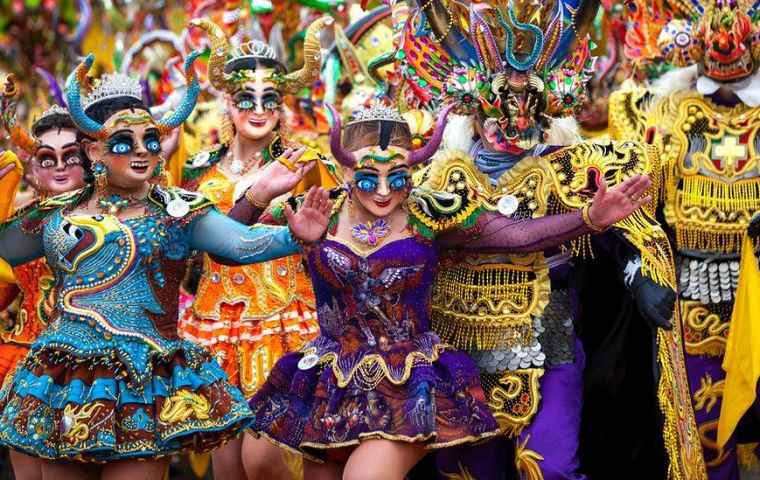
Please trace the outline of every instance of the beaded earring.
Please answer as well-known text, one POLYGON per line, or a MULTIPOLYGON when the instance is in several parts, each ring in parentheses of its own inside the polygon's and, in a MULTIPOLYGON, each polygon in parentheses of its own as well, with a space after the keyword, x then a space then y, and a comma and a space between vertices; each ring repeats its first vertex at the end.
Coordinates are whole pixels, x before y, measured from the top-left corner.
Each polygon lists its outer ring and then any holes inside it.
POLYGON ((104 198, 107 193, 106 187, 107 185, 107 171, 105 166, 103 162, 93 162, 93 168, 92 166, 93 175, 95 179, 94 183, 96 192, 100 198, 104 198))

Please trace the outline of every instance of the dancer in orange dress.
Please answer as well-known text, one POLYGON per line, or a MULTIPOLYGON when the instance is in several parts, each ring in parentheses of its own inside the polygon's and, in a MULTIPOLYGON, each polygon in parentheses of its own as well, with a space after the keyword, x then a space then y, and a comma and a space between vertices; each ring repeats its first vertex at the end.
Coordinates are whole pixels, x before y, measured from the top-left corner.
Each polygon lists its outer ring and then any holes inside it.
MULTIPOLYGON (((224 93, 223 103, 230 116, 223 119, 222 144, 212 150, 199 153, 188 162, 183 177, 183 189, 196 190, 214 202, 219 210, 226 214, 251 185, 256 185, 256 201, 266 206, 272 199, 268 191, 299 193, 314 184, 330 188, 337 186, 331 170, 313 150, 292 145, 283 131, 284 117, 282 110, 283 96, 311 85, 318 75, 321 62, 318 32, 330 20, 322 19, 314 23, 308 30, 304 45, 305 66, 300 70, 289 74, 277 60, 271 47, 259 41, 253 41, 235 48, 228 61, 229 46, 220 27, 207 20, 196 20, 195 25, 207 31, 212 42, 209 79, 217 90, 224 93), (294 186, 286 183, 297 177, 287 174, 299 165, 301 182, 294 186)), ((313 338, 318 331, 312 288, 299 255, 247 266, 224 266, 203 255, 202 274, 193 305, 180 320, 179 329, 184 338, 210 349, 226 372, 231 383, 239 387, 247 398, 251 397, 263 383, 277 360, 313 338)), ((234 441, 213 454, 213 468, 217 479, 223 471, 224 479, 267 478, 290 478, 280 450, 267 442, 246 435, 244 440, 234 441)))

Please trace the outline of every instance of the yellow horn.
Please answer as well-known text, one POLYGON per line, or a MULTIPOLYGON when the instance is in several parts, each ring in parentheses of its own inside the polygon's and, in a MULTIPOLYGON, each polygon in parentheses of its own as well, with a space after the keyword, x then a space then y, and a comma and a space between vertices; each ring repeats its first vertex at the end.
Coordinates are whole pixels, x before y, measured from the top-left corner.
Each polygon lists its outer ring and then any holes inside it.
POLYGON ((230 49, 226 36, 222 28, 217 25, 213 22, 207 19, 199 19, 190 20, 190 25, 200 28, 206 32, 211 42, 211 51, 208 66, 208 77, 211 84, 214 88, 220 91, 229 91, 233 89, 232 85, 224 79, 224 69, 230 49))
POLYGON ((284 81, 280 84, 279 89, 282 94, 290 94, 295 93, 304 88, 311 86, 319 77, 322 62, 320 38, 320 32, 325 26, 330 25, 334 20, 328 16, 324 16, 314 22, 309 26, 304 39, 303 52, 304 64, 302 68, 297 71, 285 76, 284 81))

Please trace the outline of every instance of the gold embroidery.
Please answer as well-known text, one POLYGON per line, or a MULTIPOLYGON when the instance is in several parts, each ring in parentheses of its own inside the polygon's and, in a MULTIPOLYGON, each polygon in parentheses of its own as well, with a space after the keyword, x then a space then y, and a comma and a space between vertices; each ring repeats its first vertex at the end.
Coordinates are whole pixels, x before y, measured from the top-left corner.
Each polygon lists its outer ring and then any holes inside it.
POLYGON ((718 466, 725 462, 730 457, 731 449, 724 450, 718 447, 717 441, 713 440, 708 434, 715 431, 717 436, 718 420, 714 420, 703 424, 699 426, 699 432, 701 443, 706 450, 710 450, 716 452, 714 460, 706 460, 705 464, 709 468, 718 466))
POLYGON ((516 444, 515 455, 515 463, 518 474, 522 480, 544 480, 544 477, 540 468, 538 462, 544 460, 544 457, 534 451, 525 448, 531 436, 527 435, 522 443, 518 442, 516 444))
POLYGON ((489 406, 497 422, 502 433, 510 437, 519 435, 531 422, 537 411, 540 404, 539 379, 544 373, 544 369, 525 369, 497 373, 493 374, 485 372, 481 374, 482 385, 487 397, 489 406))
POLYGON ((519 345, 525 345, 533 336, 533 318, 540 316, 548 303, 551 286, 546 265, 540 253, 525 256, 513 255, 479 256, 463 260, 456 255, 442 259, 433 289, 432 326, 444 342, 451 343, 459 349, 486 349, 509 348, 519 345), (489 262, 489 258, 494 259, 494 263, 489 262))
POLYGON ((753 443, 749 444, 739 444, 737 447, 737 455, 740 463, 744 468, 756 471, 760 470, 760 462, 755 452, 758 447, 758 443, 753 443))
POLYGON ((681 300, 682 317, 684 318, 684 337, 687 354, 694 355, 720 356, 724 354, 729 331, 731 310, 723 312, 726 307, 721 304, 704 305, 700 302, 694 301, 681 300))
POLYGON ((716 105, 695 92, 680 92, 660 100, 653 109, 662 119, 663 129, 671 134, 662 136, 663 161, 669 167, 665 169, 664 210, 667 222, 675 228, 678 248, 699 249, 719 253, 731 253, 737 251, 749 220, 760 210, 760 179, 756 173, 760 152, 755 151, 760 123, 760 107, 750 108, 743 104, 730 108, 716 105))
POLYGON ((700 410, 704 409, 708 414, 710 412, 717 402, 718 398, 723 396, 723 391, 725 380, 721 380, 717 382, 713 383, 711 375, 706 372, 704 377, 700 379, 701 387, 694 394, 695 410, 700 410))
POLYGON ((199 420, 208 420, 211 406, 208 399, 202 395, 193 393, 186 390, 179 390, 166 400, 159 415, 159 421, 166 423, 176 423, 183 422, 193 415, 199 420))
POLYGON ((99 402, 91 404, 78 405, 68 404, 66 405, 62 419, 62 436, 70 440, 74 444, 78 443, 85 440, 89 437, 89 426, 81 421, 91 418, 95 411, 104 405, 99 402))

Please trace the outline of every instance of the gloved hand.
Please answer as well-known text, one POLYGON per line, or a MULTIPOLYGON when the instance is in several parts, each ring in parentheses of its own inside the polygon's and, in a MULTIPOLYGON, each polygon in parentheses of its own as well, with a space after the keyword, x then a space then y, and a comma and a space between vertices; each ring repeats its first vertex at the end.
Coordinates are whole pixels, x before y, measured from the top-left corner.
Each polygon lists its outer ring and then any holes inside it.
POLYGON ((676 293, 673 289, 659 284, 641 273, 641 258, 637 255, 633 255, 628 258, 623 275, 624 282, 634 297, 641 313, 652 329, 661 328, 669 330, 674 327, 670 321, 675 309, 676 293))

